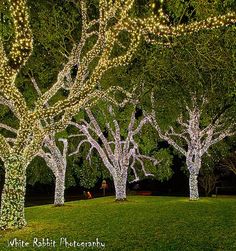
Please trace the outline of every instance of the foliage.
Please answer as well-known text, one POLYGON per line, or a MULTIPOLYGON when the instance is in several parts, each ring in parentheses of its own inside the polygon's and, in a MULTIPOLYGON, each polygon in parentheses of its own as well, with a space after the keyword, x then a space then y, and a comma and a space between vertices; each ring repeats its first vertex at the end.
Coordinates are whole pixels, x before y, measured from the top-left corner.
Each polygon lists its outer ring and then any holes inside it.
POLYGON ((91 160, 87 160, 86 158, 82 158, 88 153, 88 146, 84 146, 83 150, 82 148, 79 155, 75 157, 73 157, 74 160, 73 165, 74 175, 77 179, 78 180, 78 184, 86 189, 90 189, 94 187, 99 179, 103 179, 108 177, 110 176, 99 157, 98 154, 94 154, 91 156, 91 160))
MULTIPOLYGON (((206 102, 202 109, 203 111, 200 123, 202 129, 209 123, 213 121, 223 114, 225 125, 226 127, 235 123, 235 98, 231 95, 234 91, 235 85, 234 78, 235 74, 234 57, 235 44, 234 33, 234 28, 225 30, 220 31, 200 32, 187 37, 183 37, 173 40, 173 44, 167 49, 159 47, 147 48, 147 53, 142 60, 145 65, 143 69, 139 68, 140 73, 139 81, 143 81, 144 85, 142 92, 147 94, 142 98, 143 109, 148 110, 150 106, 149 98, 151 89, 155 90, 155 107, 160 126, 163 130, 172 125, 178 133, 180 129, 175 120, 182 114, 184 119, 188 116, 185 108, 187 104, 191 108, 191 96, 196 95, 200 105, 204 97, 206 102)), ((214 148, 209 151, 210 157, 206 156, 203 160, 203 166, 213 167, 227 152, 233 150, 232 140, 227 140, 220 143, 214 148)), ((179 144, 186 145, 183 141, 176 139, 179 144)))
POLYGON ((27 169, 27 183, 31 185, 33 185, 37 182, 44 184, 52 183, 54 179, 54 176, 51 170, 47 167, 42 159, 37 157, 38 158, 35 158, 27 169))
MULTIPOLYGON (((61 70, 62 66, 66 61, 66 58, 71 50, 72 44, 79 40, 81 24, 80 13, 73 3, 69 1, 49 1, 51 0, 43 1, 36 1, 30 0, 28 4, 30 5, 31 26, 34 37, 34 48, 33 53, 28 62, 21 72, 17 79, 18 88, 23 92, 29 106, 33 107, 35 102, 38 97, 29 78, 33 76, 37 81, 42 92, 44 93, 55 81, 59 70, 61 70)), ((54 100, 54 102, 62 98, 66 95, 66 91, 59 91, 54 100)))
POLYGON ((163 181, 170 179, 173 174, 173 172, 171 168, 172 164, 172 159, 173 159, 172 155, 170 155, 169 151, 165 149, 163 149, 156 153, 157 159, 160 159, 161 161, 158 168, 157 167, 156 175, 158 180, 163 181))

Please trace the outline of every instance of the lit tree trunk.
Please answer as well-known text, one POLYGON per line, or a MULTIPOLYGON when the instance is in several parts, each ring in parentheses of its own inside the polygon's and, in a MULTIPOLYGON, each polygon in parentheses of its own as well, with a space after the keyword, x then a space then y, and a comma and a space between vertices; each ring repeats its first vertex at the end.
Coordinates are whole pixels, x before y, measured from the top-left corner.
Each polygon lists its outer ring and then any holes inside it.
POLYGON ((67 165, 67 159, 68 143, 67 139, 63 139, 61 138, 57 140, 63 142, 63 149, 61 152, 60 150, 56 143, 55 135, 53 132, 51 135, 46 137, 44 141, 44 145, 47 150, 48 151, 45 151, 41 149, 38 154, 38 156, 42 157, 45 161, 47 165, 51 170, 53 173, 55 177, 55 182, 54 201, 54 205, 56 206, 60 206, 64 205, 64 199, 65 181, 65 177, 67 165))
MULTIPOLYGON (((189 172, 189 186, 190 196, 190 200, 197 200, 199 199, 198 184, 198 179, 199 173, 201 166, 201 157, 199 154, 200 152, 198 148, 196 149, 193 148, 195 147, 189 148, 191 149, 195 149, 191 153, 190 149, 187 153, 186 162, 189 172), (195 151, 198 154, 194 154, 195 151)), ((192 145, 200 145, 198 141, 195 141, 195 144, 192 143, 192 145)))
POLYGON ((126 188, 127 176, 127 172, 126 172, 122 174, 117 174, 117 175, 113 177, 114 181, 116 196, 116 201, 122 201, 126 200, 126 188))
POLYGON ((24 212, 25 193, 26 189, 26 164, 22 161, 20 157, 16 156, 12 156, 5 161, 5 182, 2 194, 1 202, 1 208, 0 227, 3 229, 8 229, 21 228, 25 226, 26 222, 24 212))
POLYGON ((57 174, 55 176, 55 187, 54 204, 56 206, 63 206, 64 204, 64 199, 65 183, 65 170, 58 170, 57 174))
POLYGON ((198 177, 199 171, 193 166, 189 167, 188 166, 189 172, 189 182, 190 196, 190 200, 197 200, 199 199, 198 184, 198 177))

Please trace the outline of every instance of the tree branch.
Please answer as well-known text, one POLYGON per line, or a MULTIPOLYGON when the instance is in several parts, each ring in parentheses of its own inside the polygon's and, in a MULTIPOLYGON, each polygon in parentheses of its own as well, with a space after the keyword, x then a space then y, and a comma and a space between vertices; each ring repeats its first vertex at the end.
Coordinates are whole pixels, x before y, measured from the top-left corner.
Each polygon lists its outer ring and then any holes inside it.
POLYGON ((209 30, 219 28, 224 26, 224 27, 235 24, 236 22, 236 13, 234 12, 229 12, 226 14, 213 17, 210 17, 205 20, 201 21, 197 21, 187 24, 181 24, 174 26, 169 25, 164 18, 161 19, 157 16, 154 15, 143 20, 139 20, 141 26, 143 31, 143 34, 146 36, 150 34, 153 35, 154 33, 157 38, 175 37, 188 34, 189 34, 200 31, 201 30, 209 30), (160 25, 155 25, 158 23, 160 25))
POLYGON ((10 5, 11 17, 12 15, 13 21, 15 34, 14 39, 12 43, 12 47, 8 56, 9 60, 9 64, 13 69, 18 70, 21 66, 25 64, 31 54, 33 46, 32 41, 33 43, 33 38, 29 22, 28 8, 26 5, 26 0, 8 0, 10 5))
POLYGON ((11 155, 11 148, 6 139, 0 134, 0 157, 3 161, 8 157, 11 155))
POLYGON ((17 134, 17 130, 16 129, 9 126, 5 124, 0 123, 0 128, 3 128, 13 133, 17 134))

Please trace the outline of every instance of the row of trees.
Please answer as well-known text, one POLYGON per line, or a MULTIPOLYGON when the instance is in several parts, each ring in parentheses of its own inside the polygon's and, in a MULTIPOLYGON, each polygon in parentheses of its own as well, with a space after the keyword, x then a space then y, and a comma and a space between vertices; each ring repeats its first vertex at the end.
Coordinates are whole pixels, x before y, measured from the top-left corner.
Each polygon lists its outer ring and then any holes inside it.
MULTIPOLYGON (((13 228, 23 228, 26 224, 24 213, 24 203, 26 180, 26 170, 30 162, 38 155, 44 158, 58 180, 56 188, 56 203, 63 204, 64 181, 68 142, 64 139, 59 139, 63 142, 64 148, 62 152, 58 150, 55 141, 56 133, 64 130, 71 124, 79 129, 93 148, 97 150, 106 166, 114 179, 118 199, 122 199, 126 196, 124 190, 129 165, 133 172, 136 181, 139 177, 134 168, 134 162, 138 161, 145 175, 152 175, 144 169, 143 158, 157 163, 156 159, 141 153, 134 137, 140 131, 142 126, 148 121, 154 124, 161 138, 170 142, 169 134, 162 134, 153 112, 144 118, 137 127, 134 126, 135 114, 132 114, 126 139, 121 138, 119 123, 114 119, 114 128, 106 126, 113 138, 111 142, 101 133, 101 129, 89 108, 101 99, 118 104, 113 94, 118 91, 123 94, 124 103, 133 99, 132 95, 121 87, 114 86, 110 83, 102 89, 102 80, 115 68, 127 65, 136 53, 142 41, 159 44, 170 44, 165 40, 204 29, 211 29, 229 25, 235 22, 235 13, 230 12, 224 15, 207 18, 203 21, 173 25, 171 21, 163 11, 162 6, 155 13, 147 11, 141 15, 135 12, 135 0, 121 1, 100 0, 98 5, 92 4, 93 12, 89 7, 92 2, 83 0, 76 4, 76 8, 80 11, 80 30, 57 76, 52 82, 47 84, 42 92, 30 71, 31 80, 39 96, 28 103, 24 92, 17 85, 17 78, 21 71, 28 67, 34 46, 28 7, 25 0, 10 0, 6 1, 12 34, 9 45, 0 40, 0 105, 11 114, 13 123, 1 123, 1 127, 11 133, 4 132, 0 136, 0 156, 5 168, 5 182, 1 200, 1 212, 0 225, 2 229, 13 228), (90 121, 79 124, 73 122, 73 118, 83 108, 85 108, 90 121), (98 137, 102 142, 102 146, 95 141, 98 137)), ((216 118, 213 128, 207 129, 206 147, 199 149, 199 144, 188 159, 190 173, 194 170, 190 182, 191 198, 197 199, 196 186, 196 176, 200 166, 195 164, 195 160, 199 162, 206 148, 231 133, 230 129, 219 132, 221 136, 213 138, 214 131, 220 122, 216 118), (196 149, 200 151, 200 158, 196 152, 196 149)), ((193 119, 189 126, 198 129, 198 121, 193 119)), ((189 131, 190 139, 196 137, 189 131)), ((25 90, 30 88, 26 83, 25 90)), ((190 148, 196 145, 194 142, 190 148)))

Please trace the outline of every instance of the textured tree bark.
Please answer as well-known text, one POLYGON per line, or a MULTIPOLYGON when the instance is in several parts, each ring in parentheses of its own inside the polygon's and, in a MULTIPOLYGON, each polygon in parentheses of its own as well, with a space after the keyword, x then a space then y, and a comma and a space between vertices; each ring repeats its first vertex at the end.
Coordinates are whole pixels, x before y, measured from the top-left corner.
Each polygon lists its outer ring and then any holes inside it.
POLYGON ((119 174, 114 177, 113 176, 114 181, 116 196, 116 201, 125 201, 126 199, 126 187, 127 177, 127 173, 125 174, 119 174))
POLYGON ((5 182, 2 194, 1 203, 0 229, 13 229, 25 227, 27 223, 25 219, 24 210, 25 197, 26 185, 26 166, 22 160, 17 156, 11 156, 5 163, 5 182))
POLYGON ((65 172, 64 170, 62 171, 58 171, 58 172, 55 176, 56 179, 55 184, 55 188, 54 201, 54 205, 57 206, 63 206, 64 204, 64 199, 65 183, 65 172))

